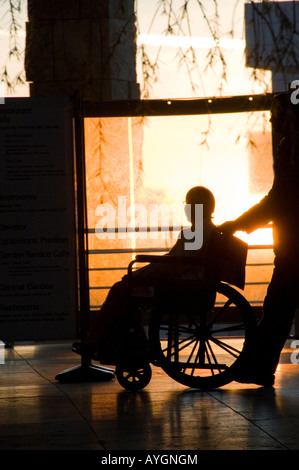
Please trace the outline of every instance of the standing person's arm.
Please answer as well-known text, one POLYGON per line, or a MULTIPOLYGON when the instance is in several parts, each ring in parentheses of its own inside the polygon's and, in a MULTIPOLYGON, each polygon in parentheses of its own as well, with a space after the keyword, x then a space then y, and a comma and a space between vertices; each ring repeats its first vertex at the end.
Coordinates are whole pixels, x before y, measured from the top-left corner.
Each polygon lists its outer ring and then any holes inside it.
POLYGON ((239 231, 244 231, 250 233, 260 227, 272 221, 273 216, 272 205, 273 207, 272 199, 271 190, 267 196, 266 196, 257 204, 244 213, 239 217, 233 221, 228 221, 219 226, 219 230, 223 232, 232 233, 239 231))

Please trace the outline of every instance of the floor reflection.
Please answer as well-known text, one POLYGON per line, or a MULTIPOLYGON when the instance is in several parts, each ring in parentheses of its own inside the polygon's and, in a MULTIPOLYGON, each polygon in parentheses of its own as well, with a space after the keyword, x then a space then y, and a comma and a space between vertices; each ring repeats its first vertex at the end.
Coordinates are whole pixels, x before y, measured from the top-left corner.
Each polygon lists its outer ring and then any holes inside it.
POLYGON ((270 442, 278 449, 284 447, 280 442, 273 443, 274 439, 262 430, 259 426, 259 420, 276 420, 279 416, 279 409, 276 403, 275 389, 229 390, 218 390, 211 392, 202 392, 198 390, 187 389, 175 391, 143 391, 136 393, 121 391, 116 395, 116 420, 110 414, 109 425, 106 421, 106 436, 114 449, 163 449, 167 450, 182 449, 200 450, 258 449, 268 448, 270 442))

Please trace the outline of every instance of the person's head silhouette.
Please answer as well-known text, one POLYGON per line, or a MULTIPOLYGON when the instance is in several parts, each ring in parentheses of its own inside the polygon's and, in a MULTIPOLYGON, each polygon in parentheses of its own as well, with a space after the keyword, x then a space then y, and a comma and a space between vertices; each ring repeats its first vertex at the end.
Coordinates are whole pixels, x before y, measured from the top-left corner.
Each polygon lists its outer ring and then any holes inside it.
POLYGON ((215 199, 213 194, 210 190, 205 187, 201 186, 195 186, 188 191, 186 195, 185 202, 187 206, 186 211, 186 215, 188 219, 193 225, 195 222, 195 215, 196 213, 195 208, 197 204, 203 204, 203 219, 211 219, 213 213, 215 209, 215 199))

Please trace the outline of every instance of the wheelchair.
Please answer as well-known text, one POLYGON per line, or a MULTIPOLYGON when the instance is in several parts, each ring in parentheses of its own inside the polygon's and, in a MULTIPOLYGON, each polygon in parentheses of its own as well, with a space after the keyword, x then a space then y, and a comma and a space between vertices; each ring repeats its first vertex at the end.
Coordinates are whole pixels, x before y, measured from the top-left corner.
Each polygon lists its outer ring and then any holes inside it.
POLYGON ((198 264, 197 260, 187 257, 148 255, 138 255, 128 266, 128 295, 129 317, 132 321, 128 329, 131 333, 124 345, 123 352, 116 362, 115 375, 120 385, 126 390, 137 391, 144 389, 150 382, 152 375, 152 366, 159 367, 171 378, 184 386, 204 390, 215 389, 231 382, 241 362, 244 349, 256 330, 257 322, 252 307, 243 295, 232 285, 221 280, 213 283, 202 280, 169 279, 152 281, 135 281, 133 273, 137 263, 172 263, 171 271, 174 272, 181 263, 198 264), (128 346, 134 347, 134 330, 136 324, 141 325, 144 333, 144 347, 139 348, 139 352, 127 359, 125 351, 128 346))

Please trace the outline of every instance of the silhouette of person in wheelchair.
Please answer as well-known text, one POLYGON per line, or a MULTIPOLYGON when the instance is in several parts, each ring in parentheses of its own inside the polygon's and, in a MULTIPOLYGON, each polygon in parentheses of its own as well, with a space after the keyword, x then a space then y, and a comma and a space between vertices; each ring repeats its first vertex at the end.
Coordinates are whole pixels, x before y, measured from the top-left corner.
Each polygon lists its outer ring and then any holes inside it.
MULTIPOLYGON (((148 354, 148 342, 139 319, 131 314, 136 304, 148 302, 151 296, 140 294, 144 289, 155 288, 154 304, 159 304, 159 309, 177 309, 182 294, 183 310, 188 303, 194 305, 194 300, 190 300, 195 292, 197 311, 195 318, 202 312, 212 309, 216 296, 217 286, 221 278, 241 288, 244 288, 247 245, 233 236, 223 237, 211 220, 215 209, 215 198, 211 191, 201 185, 190 189, 186 195, 186 214, 191 226, 182 230, 175 244, 165 256, 140 256, 139 262, 150 261, 148 265, 135 270, 129 268, 128 274, 112 287, 89 332, 87 340, 83 343, 77 342, 73 344, 73 351, 97 360, 104 364, 116 364, 121 356, 129 356, 128 352, 134 343, 132 356, 142 358, 148 354), (135 332, 134 340, 129 340, 123 345, 124 332, 131 328, 135 332), (234 249, 223 258, 223 250, 227 254, 229 241, 237 248, 236 261, 234 263, 234 249)), ((164 356, 160 350, 160 342, 157 336, 160 327, 156 322, 151 329, 156 337, 154 341, 157 354, 163 361, 164 356)), ((194 382, 194 369, 190 376, 186 373, 179 379, 183 384, 187 375, 187 384, 194 382)), ((196 350, 199 343, 201 348, 208 349, 205 345, 207 341, 202 336, 201 340, 196 339, 196 350)), ((239 303, 239 296, 233 293, 232 300, 226 304, 239 303)), ((228 287, 220 289, 223 296, 232 295, 228 287)), ((214 376, 213 367, 219 372, 223 366, 217 364, 210 367, 214 376)), ((206 360, 211 361, 206 350, 207 359, 203 359, 203 369, 207 369, 206 360)), ((208 331, 206 327, 197 328, 198 335, 202 335, 201 331, 208 331)), ((197 353, 193 363, 198 364, 200 354, 197 353)), ((202 380, 199 376, 195 385, 202 386, 202 380)), ((172 370, 168 372, 168 363, 165 363, 166 370, 171 376, 172 370)), ((235 360, 236 353, 232 347, 232 354, 235 360)), ((187 321, 190 323, 195 322, 189 317, 187 321)), ((224 345, 223 350, 231 347, 224 345)), ((179 329, 186 327, 177 325, 179 329)), ((174 378, 178 378, 175 371, 174 378)))

